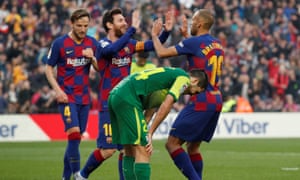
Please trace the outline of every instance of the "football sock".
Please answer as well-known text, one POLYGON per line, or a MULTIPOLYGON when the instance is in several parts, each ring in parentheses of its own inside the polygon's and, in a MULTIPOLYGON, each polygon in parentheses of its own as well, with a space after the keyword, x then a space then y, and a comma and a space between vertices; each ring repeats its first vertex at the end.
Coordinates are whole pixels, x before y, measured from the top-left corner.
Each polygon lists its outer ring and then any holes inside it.
POLYGON ((70 178, 72 174, 71 168, 68 160, 67 153, 68 152, 65 152, 64 157, 64 163, 63 176, 62 176, 64 180, 70 180, 70 178))
POLYGON ((80 170, 80 155, 79 148, 81 137, 80 133, 79 132, 75 132, 68 135, 68 143, 66 153, 67 151, 67 156, 69 163, 70 166, 73 174, 80 170))
POLYGON ((100 166, 105 159, 104 158, 101 153, 99 149, 96 149, 89 157, 84 167, 81 171, 80 173, 84 178, 88 178, 88 177, 96 168, 100 166))
POLYGON ((184 150, 185 149, 180 148, 171 153, 170 155, 178 169, 190 180, 200 180, 200 178, 197 174, 197 173, 193 167, 192 163, 188 155, 184 150))
POLYGON ((136 179, 136 177, 134 171, 134 164, 135 158, 131 156, 123 156, 123 175, 126 180, 136 179))
POLYGON ((200 153, 195 154, 189 155, 193 166, 197 173, 200 178, 202 179, 202 175, 203 163, 202 157, 200 153))
POLYGON ((123 171, 122 167, 123 169, 123 153, 120 152, 118 160, 118 166, 119 176, 119 180, 124 180, 123 171))
POLYGON ((150 180, 150 175, 151 171, 150 164, 148 163, 135 163, 134 166, 134 172, 136 176, 136 180, 150 180))

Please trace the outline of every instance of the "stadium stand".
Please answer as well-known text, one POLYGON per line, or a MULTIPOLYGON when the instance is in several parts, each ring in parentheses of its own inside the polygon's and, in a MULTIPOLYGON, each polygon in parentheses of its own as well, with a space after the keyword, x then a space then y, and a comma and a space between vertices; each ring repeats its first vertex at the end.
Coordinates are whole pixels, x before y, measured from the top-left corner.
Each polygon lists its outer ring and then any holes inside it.
MULTIPOLYGON (((132 11, 136 7, 140 7, 142 11, 142 21, 140 30, 136 34, 136 39, 149 39, 153 19, 161 17, 169 10, 174 9, 176 24, 171 36, 166 43, 173 44, 182 40, 179 33, 180 21, 180 15, 184 14, 190 18, 193 11, 202 8, 211 9, 217 16, 212 34, 220 39, 225 49, 225 65, 220 85, 222 89, 225 103, 235 101, 242 97, 250 103, 254 112, 299 111, 300 97, 300 0, 158 0, 151 1, 147 0, 80 0, 76 1, 68 0, 48 0, 43 1, 33 0, 1 0, 0 5, 0 113, 43 113, 56 112, 56 106, 53 100, 54 95, 48 84, 44 74, 44 65, 48 50, 53 39, 70 30, 68 17, 73 10, 79 7, 87 8, 91 13, 93 20, 88 33, 98 39, 106 35, 101 25, 102 13, 107 9, 115 7, 122 7, 129 23, 132 11), (294 108, 287 108, 292 103, 294 108)), ((150 53, 150 59, 159 66, 171 63, 171 66, 186 68, 186 62, 184 57, 177 57, 165 59, 158 59, 154 53, 150 53)), ((91 87, 94 101, 92 109, 96 109, 97 91, 97 86, 91 87)), ((96 74, 91 74, 91 80, 93 85, 100 79, 96 74)), ((236 108, 228 108, 226 112, 233 112, 236 108)), ((181 103, 185 103, 184 97, 181 103)))

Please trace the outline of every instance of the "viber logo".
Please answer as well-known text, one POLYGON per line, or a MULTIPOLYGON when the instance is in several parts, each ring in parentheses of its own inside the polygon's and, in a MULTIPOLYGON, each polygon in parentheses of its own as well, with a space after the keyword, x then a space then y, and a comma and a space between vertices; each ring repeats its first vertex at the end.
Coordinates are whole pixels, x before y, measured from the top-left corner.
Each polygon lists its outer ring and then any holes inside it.
POLYGON ((13 137, 15 136, 15 132, 18 126, 19 125, 13 124, 14 125, 10 125, 2 124, 4 125, 0 125, 0 138, 2 137, 4 138, 9 137, 13 137))
POLYGON ((238 119, 230 119, 232 120, 224 119, 220 119, 219 124, 216 130, 216 133, 221 133, 221 131, 225 130, 225 133, 231 134, 235 133, 236 134, 245 134, 243 135, 252 134, 257 134, 255 135, 262 134, 266 134, 269 123, 267 122, 253 122, 245 121, 245 120, 241 118, 236 118, 238 119))

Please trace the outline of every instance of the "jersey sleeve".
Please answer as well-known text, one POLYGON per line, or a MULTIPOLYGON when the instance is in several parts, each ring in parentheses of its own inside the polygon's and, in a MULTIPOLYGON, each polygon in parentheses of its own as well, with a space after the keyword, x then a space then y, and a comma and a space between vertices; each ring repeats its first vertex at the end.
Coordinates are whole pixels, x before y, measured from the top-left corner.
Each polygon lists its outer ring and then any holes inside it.
POLYGON ((195 38, 193 37, 191 38, 189 38, 184 40, 180 42, 176 45, 175 46, 175 47, 177 51, 178 55, 183 55, 192 54, 197 51, 194 50, 194 48, 197 48, 195 38))
MULTIPOLYGON (((136 51, 153 51, 155 50, 154 45, 152 40, 149 40, 145 41, 138 41, 136 47, 136 51)), ((170 32, 164 31, 160 34, 159 39, 162 44, 168 39, 170 32)))
POLYGON ((130 27, 124 35, 115 42, 114 43, 110 43, 104 40, 100 40, 100 45, 102 48, 101 52, 101 56, 105 56, 103 57, 110 56, 112 54, 117 54, 121 49, 125 47, 125 46, 130 40, 132 36, 136 31, 136 29, 132 27, 130 27))
POLYGON ((58 40, 55 40, 52 44, 50 49, 48 53, 47 60, 47 64, 52 66, 56 66, 58 62, 59 58, 59 54, 60 54, 59 50, 60 48, 60 44, 58 40))
POLYGON ((176 101, 177 101, 180 95, 183 94, 183 93, 187 87, 188 87, 190 83, 190 79, 188 77, 184 76, 178 76, 170 89, 168 94, 171 94, 173 97, 175 102, 176 101))

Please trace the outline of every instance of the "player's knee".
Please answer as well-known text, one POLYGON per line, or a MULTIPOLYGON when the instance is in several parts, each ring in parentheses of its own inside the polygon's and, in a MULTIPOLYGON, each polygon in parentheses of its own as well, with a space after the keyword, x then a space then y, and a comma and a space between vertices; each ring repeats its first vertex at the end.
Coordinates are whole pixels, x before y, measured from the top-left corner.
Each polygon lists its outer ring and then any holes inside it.
POLYGON ((68 135, 68 140, 81 140, 81 134, 78 132, 73 132, 68 135))
POLYGON ((171 152, 170 151, 172 148, 172 143, 169 141, 168 140, 165 144, 165 148, 167 149, 167 151, 171 152))
POLYGON ((199 151, 200 145, 200 143, 191 143, 189 142, 185 145, 187 145, 187 152, 190 154, 195 154, 201 152, 199 151))
POLYGON ((116 149, 101 149, 101 153, 105 159, 110 158, 116 151, 116 149))

